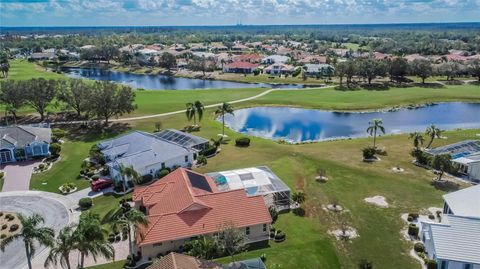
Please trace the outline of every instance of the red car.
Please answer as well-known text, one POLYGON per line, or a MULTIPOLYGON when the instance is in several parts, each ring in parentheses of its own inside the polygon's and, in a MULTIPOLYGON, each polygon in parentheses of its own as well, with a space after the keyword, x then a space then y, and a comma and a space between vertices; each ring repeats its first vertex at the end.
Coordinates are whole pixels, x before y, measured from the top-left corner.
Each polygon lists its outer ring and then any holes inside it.
POLYGON ((113 181, 109 179, 103 179, 103 178, 92 182, 91 185, 91 187, 92 191, 96 192, 101 191, 101 190, 112 186, 113 185, 113 181))

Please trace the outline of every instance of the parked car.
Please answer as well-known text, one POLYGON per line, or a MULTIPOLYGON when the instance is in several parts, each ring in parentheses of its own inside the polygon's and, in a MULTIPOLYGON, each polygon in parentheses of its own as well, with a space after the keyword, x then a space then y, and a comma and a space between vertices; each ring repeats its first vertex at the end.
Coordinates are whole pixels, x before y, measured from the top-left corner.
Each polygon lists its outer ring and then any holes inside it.
POLYGON ((96 180, 91 183, 91 187, 92 191, 93 191, 97 192, 102 190, 103 189, 110 187, 113 185, 113 180, 108 179, 104 179, 103 178, 96 180))

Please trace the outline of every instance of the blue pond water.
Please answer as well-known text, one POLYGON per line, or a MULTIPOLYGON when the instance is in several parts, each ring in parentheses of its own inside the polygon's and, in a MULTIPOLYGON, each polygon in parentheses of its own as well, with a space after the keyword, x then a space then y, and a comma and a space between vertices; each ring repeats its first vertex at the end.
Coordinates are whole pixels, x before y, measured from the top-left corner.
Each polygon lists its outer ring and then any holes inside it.
POLYGON ((125 72, 112 71, 103 69, 87 68, 62 68, 62 71, 65 72, 68 77, 77 78, 86 78, 103 81, 111 81, 128 85, 134 88, 141 88, 149 90, 176 90, 199 89, 239 88, 256 88, 260 87, 273 88, 303 88, 304 85, 293 84, 287 85, 279 85, 260 83, 244 83, 214 80, 208 80, 188 78, 180 78, 162 75, 137 74, 125 72))
POLYGON ((234 111, 234 115, 225 115, 225 123, 235 131, 265 138, 277 140, 281 139, 292 142, 315 141, 352 137, 367 137, 366 129, 369 121, 375 118, 382 118, 387 134, 393 134, 417 131, 424 131, 429 124, 434 124, 438 127, 445 130, 460 128, 480 128, 480 103, 466 103, 454 102, 452 103, 441 103, 436 105, 413 109, 402 109, 390 112, 366 112, 362 113, 350 112, 337 112, 309 109, 282 107, 258 107, 241 109, 234 111))

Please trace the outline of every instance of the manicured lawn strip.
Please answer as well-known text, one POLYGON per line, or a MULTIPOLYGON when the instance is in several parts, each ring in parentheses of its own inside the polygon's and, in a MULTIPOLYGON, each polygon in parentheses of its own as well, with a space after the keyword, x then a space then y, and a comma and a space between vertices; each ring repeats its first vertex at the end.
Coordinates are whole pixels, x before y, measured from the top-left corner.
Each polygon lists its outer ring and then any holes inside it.
MULTIPOLYGON (((19 80, 25 80, 34 78, 57 79, 63 79, 66 77, 61 74, 58 74, 54 72, 47 71, 42 67, 33 63, 23 60, 18 59, 16 60, 10 61, 10 68, 7 80, 8 79, 19 80)), ((5 78, 1 78, 0 80, 2 80, 5 78)))
POLYGON ((364 110, 386 108, 402 105, 415 104, 420 104, 428 102, 457 101, 476 102, 480 102, 480 87, 473 85, 463 85, 459 86, 448 86, 444 88, 423 88, 419 87, 401 88, 393 88, 383 91, 370 91, 366 90, 348 91, 341 91, 330 88, 325 89, 307 90, 275 91, 254 100, 239 104, 237 106, 281 105, 288 106, 303 107, 333 110, 364 110))
POLYGON ((30 190, 38 190, 59 193, 58 189, 63 183, 72 182, 77 185, 78 191, 91 185, 89 181, 79 176, 82 162, 88 155, 91 146, 93 142, 68 141, 62 144, 61 159, 55 163, 50 170, 37 174, 32 175, 30 186, 30 190), (44 181, 48 184, 43 185, 44 181))
POLYGON ((85 268, 94 269, 120 269, 124 268, 125 260, 119 260, 121 261, 117 261, 110 263, 104 264, 92 266, 91 267, 87 267, 85 268))

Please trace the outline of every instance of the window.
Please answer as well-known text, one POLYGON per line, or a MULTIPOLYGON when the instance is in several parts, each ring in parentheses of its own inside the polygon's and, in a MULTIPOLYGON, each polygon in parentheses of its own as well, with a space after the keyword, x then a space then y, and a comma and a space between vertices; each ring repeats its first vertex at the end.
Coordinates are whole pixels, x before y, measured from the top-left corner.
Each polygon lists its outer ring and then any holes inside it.
POLYGON ((441 265, 440 269, 447 269, 448 267, 448 262, 446 261, 441 261, 441 265))
POLYGON ((472 267, 473 269, 472 264, 465 264, 464 269, 472 269, 472 267))
POLYGON ((246 234, 247 236, 250 235, 250 227, 246 227, 246 234))
POLYGON ((263 232, 267 232, 267 224, 263 224, 263 232))
POLYGON ((186 155, 185 158, 185 162, 188 162, 188 155, 186 155))
POLYGON ((197 154, 195 152, 193 155, 193 159, 196 160, 197 158, 197 154))
POLYGON ((162 243, 156 243, 152 245, 154 246, 152 247, 159 247, 163 245, 162 243))
POLYGON ((163 163, 165 162, 161 163, 161 169, 165 169, 165 163, 163 163))

